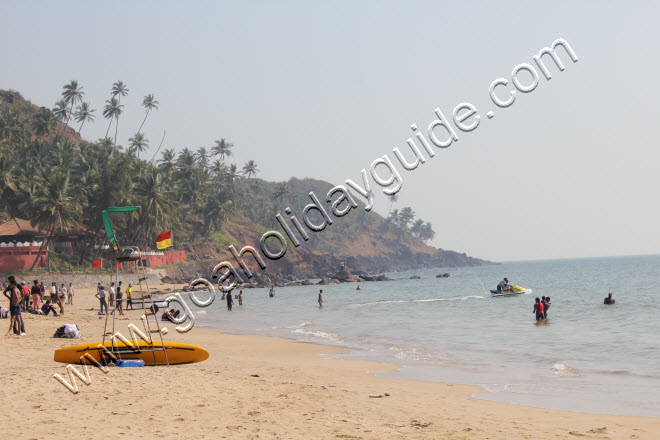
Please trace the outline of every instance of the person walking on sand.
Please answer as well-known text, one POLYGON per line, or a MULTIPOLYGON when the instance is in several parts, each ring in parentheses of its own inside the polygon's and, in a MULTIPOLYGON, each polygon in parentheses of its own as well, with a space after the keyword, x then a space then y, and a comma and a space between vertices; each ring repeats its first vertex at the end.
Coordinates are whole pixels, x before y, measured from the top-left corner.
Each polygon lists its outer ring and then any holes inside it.
POLYGON ((54 281, 50 287, 50 297, 51 303, 55 303, 56 302, 57 294, 57 287, 55 282, 54 281))
POLYGON ((33 305, 33 311, 37 312, 40 308, 41 290, 40 284, 39 286, 38 280, 34 280, 34 284, 31 288, 31 293, 33 305))
POLYGON ((318 296, 318 300, 319 308, 322 308, 323 306, 323 290, 320 290, 318 296))
POLYGON ((227 307, 228 311, 232 311, 233 301, 231 293, 231 291, 228 291, 226 295, 227 307))
POLYGON ((122 282, 120 281, 117 287, 116 292, 116 306, 118 310, 120 315, 124 315, 123 310, 123 294, 121 288, 122 282))
POLYGON ((40 284, 40 298, 41 302, 44 302, 45 291, 45 287, 43 281, 40 284))
POLYGON ((132 299, 132 285, 130 282, 126 290, 127 301, 126 304, 127 311, 129 308, 130 305, 130 310, 133 310, 132 299))
POLYGON ((25 281, 22 281, 21 286, 21 287, 23 291, 23 308, 22 310, 27 312, 29 309, 29 304, 31 296, 30 293, 30 288, 25 281))
POLYGON ((72 283, 70 283, 67 292, 67 302, 65 303, 73 305, 74 287, 73 289, 72 283))
POLYGON ((62 284, 62 285, 58 292, 56 292, 55 296, 55 300, 60 310, 59 312, 62 316, 64 312, 64 302, 66 295, 66 290, 64 286, 64 284, 62 284))
POLYGON ((243 304, 243 291, 241 290, 240 289, 238 297, 239 305, 240 306, 244 305, 243 304))
POLYGON ((115 287, 115 283, 113 282, 111 282, 111 284, 109 292, 109 303, 110 307, 114 307, 114 301, 116 292, 115 287))
MULTIPOLYGON (((9 299, 10 303, 10 319, 9 328, 6 334, 6 337, 10 335, 15 325, 18 325, 19 321, 21 303, 22 299, 22 292, 16 283, 14 276, 10 276, 8 280, 9 282, 9 286, 3 292, 5 296, 9 299)), ((23 331, 22 335, 26 334, 23 331)))
POLYGON ((109 313, 108 312, 108 305, 106 301, 106 293, 103 286, 99 283, 98 290, 97 294, 95 296, 99 299, 100 303, 100 314, 103 314, 103 310, 105 306, 105 314, 109 313))
POLYGON ((543 304, 538 297, 536 299, 535 297, 535 302, 534 307, 532 312, 536 314, 536 320, 539 321, 543 319, 544 319, 544 311, 543 304))

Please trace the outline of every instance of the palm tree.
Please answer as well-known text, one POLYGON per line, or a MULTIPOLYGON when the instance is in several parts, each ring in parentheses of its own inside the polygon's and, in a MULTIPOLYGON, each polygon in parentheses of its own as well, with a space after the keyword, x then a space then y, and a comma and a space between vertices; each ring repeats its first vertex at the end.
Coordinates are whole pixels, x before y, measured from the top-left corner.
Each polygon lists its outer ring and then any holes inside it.
POLYGON ((78 225, 82 215, 82 206, 74 197, 72 193, 73 189, 70 185, 69 173, 64 173, 59 168, 55 172, 49 174, 37 188, 33 197, 23 202, 22 209, 32 213, 31 224, 49 232, 42 244, 30 270, 34 268, 40 257, 44 246, 48 246, 56 229, 67 232, 74 226, 78 225))
POLYGON ((163 171, 166 175, 170 175, 176 169, 175 160, 175 154, 174 149, 165 149, 162 154, 162 158, 158 161, 159 163, 158 168, 163 171))
POLYGON ((413 235, 421 238, 423 234, 423 230, 424 224, 423 220, 419 219, 417 219, 412 226, 410 230, 413 235))
MULTIPOLYGON (((123 111, 122 112, 123 105, 121 105, 117 99, 113 96, 110 100, 106 100, 106 104, 103 112, 103 116, 111 121, 106 132, 106 139, 108 136, 109 131, 113 118, 118 122, 119 117, 123 111)), ((115 146, 116 144, 116 131, 115 136, 115 146)))
POLYGON ((137 132, 140 133, 143 126, 151 110, 157 110, 158 108, 159 102, 155 99, 153 94, 147 94, 143 99, 142 105, 145 109, 145 116, 137 132))
POLYGON ((275 200, 277 200, 280 206, 283 205, 285 199, 289 199, 287 198, 291 195, 289 185, 287 182, 281 182, 276 184, 275 189, 272 195, 275 200))
POLYGON ((203 212, 204 224, 206 231, 208 232, 212 230, 219 230, 222 222, 227 219, 233 202, 227 198, 225 194, 221 193, 213 196, 208 202, 204 208, 203 212))
MULTIPOLYGON (((113 86, 111 90, 111 94, 112 98, 118 97, 117 102, 120 108, 124 106, 119 105, 121 100, 121 96, 126 96, 129 90, 122 81, 118 81, 113 84, 113 86)), ((118 121, 121 110, 115 117, 115 147, 116 143, 118 128, 118 121)))
POLYGON ((68 105, 64 99, 63 99, 56 102, 55 106, 52 111, 53 114, 58 121, 63 122, 68 126, 68 121, 71 116, 71 111, 68 106, 68 105))
POLYGON ((224 174, 225 179, 226 181, 232 189, 233 191, 235 181, 240 177, 240 175, 235 164, 231 164, 226 170, 224 174))
POLYGON ((422 235, 421 237, 424 242, 426 242, 434 239, 436 235, 435 231, 434 231, 430 222, 426 222, 423 227, 422 230, 422 235))
POLYGON ((248 178, 250 178, 258 173, 259 171, 254 160, 249 160, 243 167, 242 169, 244 174, 248 176, 248 178))
POLYGON ((141 218, 141 234, 143 239, 147 239, 171 227, 176 218, 176 197, 175 193, 169 185, 167 185, 161 171, 156 168, 152 167, 151 170, 141 177, 136 188, 136 194, 139 196, 141 205, 143 208, 141 218))
POLYGON ((207 165, 209 160, 209 154, 206 148, 204 147, 199 147, 195 155, 196 160, 201 164, 204 169, 207 165))
POLYGON ((404 207, 399 214, 399 223, 402 227, 403 229, 407 230, 410 223, 414 220, 415 216, 415 214, 411 208, 409 207, 404 207))
POLYGON ((139 160, 140 153, 147 150, 149 141, 144 136, 144 135, 139 132, 129 139, 129 153, 133 153, 137 151, 137 156, 139 160))
POLYGON ((184 148, 179 154, 176 160, 177 173, 181 178, 186 179, 190 177, 193 173, 197 165, 194 154, 189 148, 184 148))
POLYGON ((37 136, 42 137, 42 138, 48 135, 56 125, 56 120, 52 112, 48 109, 42 106, 33 118, 31 126, 37 136))
POLYGON ((215 141, 215 146, 211 149, 212 156, 219 156, 223 162, 226 157, 230 157, 232 154, 231 148, 234 146, 223 138, 220 139, 215 141))
POLYGON ((82 98, 85 93, 81 91, 83 87, 79 87, 77 80, 71 80, 68 84, 64 86, 64 89, 62 93, 63 98, 65 102, 70 108, 70 113, 73 113, 75 106, 78 102, 82 102, 82 98))
POLYGON ((219 160, 215 160, 212 165, 211 167, 211 171, 216 178, 219 179, 225 178, 224 177, 227 169, 225 165, 219 160))
POLYGON ((390 202, 390 207, 388 212, 388 216, 392 209, 394 203, 398 202, 398 196, 396 193, 388 196, 388 198, 390 202))
POLYGON ((77 109, 74 115, 77 122, 80 122, 81 124, 77 133, 80 134, 83 126, 86 121, 93 122, 95 118, 93 114, 96 111, 93 109, 91 109, 89 103, 83 102, 77 109))

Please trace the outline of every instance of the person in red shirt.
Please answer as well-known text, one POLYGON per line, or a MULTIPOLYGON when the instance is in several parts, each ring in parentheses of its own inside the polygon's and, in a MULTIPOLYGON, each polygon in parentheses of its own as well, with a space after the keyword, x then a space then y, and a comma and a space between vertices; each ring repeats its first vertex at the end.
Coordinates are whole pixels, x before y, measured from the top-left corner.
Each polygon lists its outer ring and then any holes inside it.
POLYGON ((544 319, 544 306, 543 304, 538 297, 535 300, 534 308, 532 312, 536 314, 536 321, 544 319))

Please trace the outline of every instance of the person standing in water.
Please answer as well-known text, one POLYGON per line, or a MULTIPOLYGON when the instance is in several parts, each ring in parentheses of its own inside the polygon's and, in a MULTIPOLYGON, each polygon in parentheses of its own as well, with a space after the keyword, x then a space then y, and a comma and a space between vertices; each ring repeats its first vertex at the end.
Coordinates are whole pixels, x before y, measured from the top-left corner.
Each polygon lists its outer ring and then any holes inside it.
POLYGON ((609 293, 607 297, 605 297, 604 302, 604 304, 608 305, 612 305, 615 304, 615 301, 612 297, 612 293, 609 293))
POLYGON ((544 319, 547 319, 547 315, 548 309, 549 309, 551 304, 550 299, 550 297, 544 297, 544 300, 542 301, 544 308, 544 319))
POLYGON ((228 291, 226 295, 227 307, 228 311, 232 311, 233 301, 231 293, 231 291, 228 291))
POLYGON ((323 306, 323 294, 322 296, 323 290, 320 290, 318 296, 318 300, 319 308, 322 308, 323 306))
POLYGON ((536 320, 538 321, 544 319, 544 309, 543 304, 538 297, 536 299, 535 297, 535 302, 534 307, 532 312, 536 314, 536 320))
POLYGON ((241 289, 239 292, 238 298, 239 304, 239 306, 241 306, 243 305, 243 293, 241 289))
POLYGON ((269 297, 274 297, 275 289, 274 290, 274 285, 271 285, 271 287, 269 291, 269 297))

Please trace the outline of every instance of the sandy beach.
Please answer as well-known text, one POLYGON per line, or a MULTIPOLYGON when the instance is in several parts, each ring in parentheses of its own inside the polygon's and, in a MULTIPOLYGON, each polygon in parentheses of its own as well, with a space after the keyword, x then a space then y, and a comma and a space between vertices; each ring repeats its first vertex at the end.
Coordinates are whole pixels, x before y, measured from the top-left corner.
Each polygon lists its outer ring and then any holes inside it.
MULTIPOLYGON (((97 316, 98 304, 91 289, 78 289, 72 306, 66 306, 64 315, 56 318, 24 314, 27 336, 3 336, 0 351, 3 374, 1 404, 5 411, 2 438, 149 438, 172 436, 179 438, 284 439, 336 438, 353 439, 554 439, 558 438, 657 439, 660 434, 660 419, 586 414, 533 408, 473 399, 470 394, 482 391, 472 386, 378 378, 368 372, 396 370, 397 366, 326 358, 323 354, 342 353, 341 349, 274 338, 234 335, 194 327, 188 334, 178 334, 170 324, 167 340, 189 342, 209 350, 210 358, 202 363, 168 367, 110 368, 107 374, 90 367, 91 383, 88 387, 78 381, 80 392, 74 395, 52 376, 56 372, 66 376, 66 365, 53 362, 53 350, 80 343, 100 341, 104 322, 97 316), (83 333, 80 340, 52 339, 55 329, 63 323, 77 323, 83 333), (370 398, 369 394, 382 394, 383 398, 370 398)), ((141 312, 130 311, 118 321, 118 330, 124 332, 131 321, 139 326, 141 312)), ((9 320, 0 320, 7 327, 9 320)))

